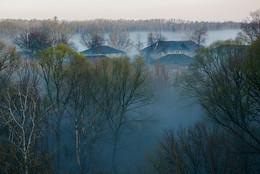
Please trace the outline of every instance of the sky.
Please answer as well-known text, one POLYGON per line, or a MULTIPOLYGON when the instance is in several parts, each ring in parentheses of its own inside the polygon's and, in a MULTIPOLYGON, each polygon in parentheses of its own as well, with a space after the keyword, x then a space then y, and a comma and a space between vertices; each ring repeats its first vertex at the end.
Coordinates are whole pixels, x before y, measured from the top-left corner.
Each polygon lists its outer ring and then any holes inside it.
POLYGON ((101 18, 108 19, 153 19, 157 18, 172 19, 180 19, 194 21, 235 21, 240 22, 246 19, 249 15, 250 11, 254 11, 260 8, 260 0, 0 0, 0 19, 10 18, 15 19, 48 19, 56 16, 60 19, 65 20, 85 20, 101 18))

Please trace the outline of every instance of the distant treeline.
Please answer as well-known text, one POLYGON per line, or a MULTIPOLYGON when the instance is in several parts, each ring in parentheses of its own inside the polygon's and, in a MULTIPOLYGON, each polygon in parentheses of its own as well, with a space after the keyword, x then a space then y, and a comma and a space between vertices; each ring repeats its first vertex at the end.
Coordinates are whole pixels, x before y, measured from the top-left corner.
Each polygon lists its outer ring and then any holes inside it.
MULTIPOLYGON (((101 19, 94 19, 96 20, 76 21, 59 21, 64 22, 76 32, 74 33, 81 33, 87 31, 96 24, 106 32, 110 32, 114 28, 119 28, 128 31, 192 31, 199 27, 204 27, 209 30, 235 29, 240 28, 240 23, 231 21, 225 22, 208 22, 188 21, 177 19, 171 19, 167 20, 163 19, 136 20, 129 20, 121 19, 117 20, 101 19)), ((34 20, 11 19, 4 19, 0 20, 0 35, 12 35, 16 33, 22 32, 22 31, 41 26, 42 22, 43 23, 49 22, 58 18, 55 17, 54 19, 43 20, 39 20, 33 19, 34 20)))
POLYGON ((168 20, 162 19, 139 20, 116 20, 96 19, 98 20, 80 21, 74 21, 70 22, 74 27, 75 25, 75 32, 79 33, 85 30, 94 25, 98 25, 104 29, 106 31, 110 31, 114 28, 112 27, 118 28, 122 28, 128 31, 191 31, 197 28, 202 26, 208 29, 209 30, 214 30, 229 29, 240 28, 240 23, 234 22, 228 21, 230 22, 208 22, 188 21, 173 19, 168 20))

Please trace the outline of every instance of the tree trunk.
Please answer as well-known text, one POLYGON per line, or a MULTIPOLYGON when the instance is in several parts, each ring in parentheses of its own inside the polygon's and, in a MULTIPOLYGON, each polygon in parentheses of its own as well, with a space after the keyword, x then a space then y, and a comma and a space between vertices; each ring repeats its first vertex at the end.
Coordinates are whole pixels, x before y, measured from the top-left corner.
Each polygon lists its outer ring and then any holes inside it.
POLYGON ((112 167, 114 174, 118 174, 116 162, 116 155, 117 151, 118 139, 118 134, 115 135, 115 136, 113 148, 112 159, 112 167))
POLYGON ((79 134, 78 125, 78 121, 79 120, 75 119, 75 139, 76 143, 75 141, 76 145, 76 155, 77 159, 78 167, 81 168, 80 157, 80 146, 79 148, 80 141, 79 134))
POLYGON ((60 171, 60 147, 61 149, 60 145, 61 147, 61 142, 60 138, 61 130, 60 126, 61 126, 60 120, 58 120, 57 127, 56 137, 57 147, 57 171, 61 172, 60 171))

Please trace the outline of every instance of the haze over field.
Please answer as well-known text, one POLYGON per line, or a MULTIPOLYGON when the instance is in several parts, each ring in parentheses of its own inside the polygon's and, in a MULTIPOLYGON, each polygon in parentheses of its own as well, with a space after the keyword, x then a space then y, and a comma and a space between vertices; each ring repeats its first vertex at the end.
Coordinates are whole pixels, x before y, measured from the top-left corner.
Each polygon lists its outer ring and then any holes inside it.
POLYGON ((52 18, 53 16, 57 16, 61 19, 74 20, 83 20, 100 18, 113 19, 142 19, 161 18, 168 19, 172 18, 196 21, 236 21, 241 22, 249 13, 251 11, 255 10, 260 7, 260 0, 54 0, 39 0, 35 1, 29 0, 0 0, 0 18, 11 18, 34 19, 32 18, 41 19, 52 18))

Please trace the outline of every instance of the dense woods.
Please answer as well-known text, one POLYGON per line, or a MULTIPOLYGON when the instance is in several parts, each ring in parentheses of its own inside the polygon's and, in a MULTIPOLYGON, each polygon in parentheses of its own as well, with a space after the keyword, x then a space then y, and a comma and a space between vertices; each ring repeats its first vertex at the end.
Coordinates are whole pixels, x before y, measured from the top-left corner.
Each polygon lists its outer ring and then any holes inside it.
MULTIPOLYGON (((171 32, 178 31, 192 31, 200 27, 204 27, 208 30, 234 29, 240 28, 240 23, 231 21, 225 22, 209 22, 187 21, 174 19, 168 20, 161 19, 141 20, 115 20, 99 19, 94 20, 78 21, 62 21, 67 27, 75 33, 79 33, 80 34, 89 31, 93 26, 97 25, 106 32, 111 32, 114 28, 126 30, 127 32, 134 31, 173 31, 171 32)), ((58 20, 56 16, 55 18, 46 20, 35 20, 37 19, 28 20, 16 19, 18 20, 10 19, 4 19, 0 20, 0 35, 4 36, 8 35, 13 36, 18 33, 29 30, 32 28, 36 28, 42 25, 46 25, 54 21, 58 20)))
MULTIPOLYGON (((175 173, 186 174, 192 173, 203 174, 243 173, 254 174, 260 173, 260 53, 259 18, 260 10, 251 14, 252 20, 247 23, 241 25, 242 31, 236 39, 214 42, 210 46, 197 48, 193 63, 186 67, 174 67, 157 62, 153 64, 149 64, 140 56, 133 58, 126 57, 89 59, 73 49, 73 45, 70 41, 71 35, 75 32, 82 33, 82 41, 86 46, 95 48, 103 43, 104 38, 101 29, 106 31, 120 24, 120 28, 125 30, 110 30, 110 45, 126 49, 128 44, 132 44, 128 39, 128 31, 155 30, 165 30, 174 31, 195 29, 205 34, 206 30, 237 27, 237 23, 230 22, 222 23, 202 23, 173 20, 142 20, 138 21, 116 20, 97 20, 82 22, 70 22, 60 21, 56 18, 44 21, 2 20, 0 24, 1 34, 7 33, 14 37, 15 44, 21 49, 19 53, 16 47, 0 41, 0 173, 28 174, 43 173, 73 173, 100 174, 104 173, 167 174, 175 173), (172 126, 176 120, 167 119, 168 129, 162 128, 164 132, 163 136, 157 132, 156 126, 167 112, 164 105, 176 106, 183 110, 189 110, 191 106, 186 107, 178 105, 180 98, 174 99, 176 94, 181 94, 181 100, 191 99, 201 110, 199 119, 194 119, 191 123, 179 128, 172 126), (156 132, 160 137, 156 143, 149 141, 149 137, 155 137, 156 132), (141 156, 135 157, 130 154, 134 152, 141 156), (155 108, 160 108, 158 112, 154 112, 155 108), (139 147, 136 151, 130 149, 139 147), (135 134, 138 129, 142 131, 135 134), (92 30, 87 31, 90 26, 92 30)), ((151 32, 148 38, 151 43, 165 39, 162 35, 151 32)), ((191 118, 195 115, 195 111, 190 111, 191 118)), ((199 38, 199 43, 203 44, 203 38, 199 38)), ((170 115, 179 114, 169 112, 170 115)))

